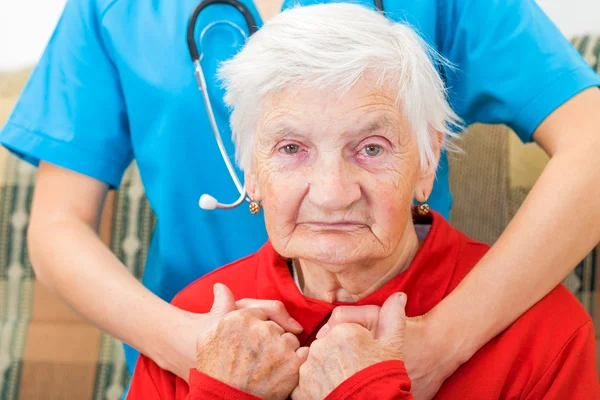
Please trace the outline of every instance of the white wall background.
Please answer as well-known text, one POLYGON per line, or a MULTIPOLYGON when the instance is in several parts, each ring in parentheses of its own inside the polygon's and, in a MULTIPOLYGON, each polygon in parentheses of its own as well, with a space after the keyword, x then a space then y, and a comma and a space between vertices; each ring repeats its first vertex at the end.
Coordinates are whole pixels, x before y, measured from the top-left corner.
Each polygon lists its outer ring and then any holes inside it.
POLYGON ((590 33, 600 34, 600 0, 536 0, 542 8, 561 30, 567 36, 579 34, 590 33))
POLYGON ((0 0, 0 71, 12 70, 35 63, 40 56, 51 34, 65 4, 67 0, 0 0))
MULTIPOLYGON (((12 70, 35 63, 41 54, 50 36, 64 5, 67 0, 0 0, 0 71, 12 70)), ((585 33, 600 33, 600 0, 536 0, 566 35, 585 33)), ((400 0, 404 1, 419 1, 417 0, 400 0)), ((176 0, 163 0, 167 1, 178 1, 176 0)))

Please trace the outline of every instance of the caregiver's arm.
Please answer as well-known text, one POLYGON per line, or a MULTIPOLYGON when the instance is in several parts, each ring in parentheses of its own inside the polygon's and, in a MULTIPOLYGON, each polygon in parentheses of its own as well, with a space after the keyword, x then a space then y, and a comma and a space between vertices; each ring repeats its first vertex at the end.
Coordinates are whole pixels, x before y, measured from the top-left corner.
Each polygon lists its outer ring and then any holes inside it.
MULTIPOLYGON (((105 183, 48 163, 41 162, 37 178, 28 233, 28 244, 31 261, 38 279, 68 303, 76 311, 101 329, 130 344, 157 362, 161 367, 187 379, 190 367, 194 366, 196 341, 199 335, 210 330, 221 317, 212 313, 194 314, 182 311, 157 297, 141 284, 99 238, 96 232, 107 188, 105 183)), ((290 317, 282 307, 278 308, 276 302, 269 302, 274 307, 269 309, 268 304, 258 304, 271 318, 287 329, 293 330, 287 322, 290 317)), ((242 307, 256 307, 251 301, 246 301, 242 307)))
MULTIPOLYGON (((516 215, 494 246, 453 292, 425 317, 436 331, 433 335, 440 340, 439 350, 445 348, 451 351, 447 373, 452 373, 455 366, 471 357, 476 351, 513 322, 563 280, 568 274, 600 240, 600 165, 598 161, 600 152, 600 89, 592 88, 577 95, 553 112, 535 131, 534 138, 549 155, 551 159, 516 215), (455 347, 451 349, 445 346, 452 342, 455 347)), ((417 364, 409 365, 408 356, 406 360, 409 374, 412 368, 421 369, 417 364)))
MULTIPOLYGON (((102 329, 139 349, 164 365, 168 355, 159 353, 169 337, 184 329, 197 329, 184 312, 165 302, 146 289, 128 270, 100 239, 96 232, 102 207, 107 191, 106 184, 83 175, 41 161, 35 188, 28 234, 28 244, 31 261, 38 279, 51 290, 55 292, 80 314, 102 329)), ((185 364, 188 348, 178 349, 171 347, 170 361, 180 358, 180 363, 185 364)), ((193 349, 196 343, 188 343, 193 349)))

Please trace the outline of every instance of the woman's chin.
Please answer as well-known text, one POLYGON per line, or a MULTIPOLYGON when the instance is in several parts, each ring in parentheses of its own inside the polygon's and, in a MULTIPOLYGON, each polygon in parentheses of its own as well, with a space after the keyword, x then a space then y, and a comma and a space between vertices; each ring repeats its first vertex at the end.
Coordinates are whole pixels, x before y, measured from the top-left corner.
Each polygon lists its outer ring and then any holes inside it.
POLYGON ((297 254, 297 258, 333 267, 337 265, 341 267, 348 264, 352 264, 363 260, 373 258, 369 256, 375 256, 375 249, 372 245, 372 241, 356 235, 351 235, 336 233, 324 233, 318 235, 318 237, 307 238, 294 245, 295 249, 294 253, 297 254))

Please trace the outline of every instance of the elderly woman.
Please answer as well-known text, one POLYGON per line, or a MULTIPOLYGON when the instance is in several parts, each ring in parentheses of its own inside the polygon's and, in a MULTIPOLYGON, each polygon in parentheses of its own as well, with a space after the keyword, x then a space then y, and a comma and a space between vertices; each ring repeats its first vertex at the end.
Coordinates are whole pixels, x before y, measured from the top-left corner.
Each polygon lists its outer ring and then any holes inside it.
MULTIPOLYGON (((197 343, 197 366, 190 371, 189 383, 160 368, 143 355, 138 362, 129 395, 131 399, 167 399, 342 398, 410 398, 410 380, 402 363, 405 316, 423 315, 449 294, 489 248, 464 236, 425 204, 434 182, 437 160, 458 122, 445 97, 444 86, 434 63, 439 62, 413 31, 361 6, 344 4, 299 7, 282 13, 264 26, 235 58, 223 65, 220 72, 225 84, 239 164, 243 170, 253 209, 262 204, 269 240, 257 253, 226 266, 190 285, 175 298, 174 304, 188 311, 222 316, 211 337, 197 343), (288 332, 257 308, 236 309, 236 301, 246 298, 280 301, 302 327, 300 335, 288 332)), ((562 285, 554 290, 447 379, 438 393, 437 398, 491 399, 504 398, 591 398, 599 393, 592 321, 577 301, 562 285)))

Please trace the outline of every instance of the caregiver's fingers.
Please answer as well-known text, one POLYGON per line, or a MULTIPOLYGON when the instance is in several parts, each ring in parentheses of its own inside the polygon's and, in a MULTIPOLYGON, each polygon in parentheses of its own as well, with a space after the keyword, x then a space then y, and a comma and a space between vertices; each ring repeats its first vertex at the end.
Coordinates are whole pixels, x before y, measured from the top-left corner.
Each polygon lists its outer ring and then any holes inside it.
POLYGON ((384 339, 390 342, 402 345, 406 326, 406 315, 405 308, 407 301, 407 296, 403 293, 397 293, 390 296, 385 302, 381 308, 380 312, 376 339, 384 339))
POLYGON ((211 309, 211 314, 221 317, 225 315, 234 310, 235 310, 236 306, 234 297, 231 291, 227 286, 220 283, 216 283, 213 287, 214 300, 211 309))
POLYGON ((331 316, 327 322, 319 331, 316 337, 319 339, 326 335, 328 331, 337 325, 344 323, 355 323, 360 325, 372 332, 374 334, 376 334, 379 317, 380 307, 372 305, 366 306, 340 306, 334 309, 331 316))
POLYGON ((269 327, 270 331, 277 335, 282 335, 287 332, 280 326, 280 325, 273 321, 268 320, 264 322, 268 327, 269 327))
POLYGON ((236 306, 237 309, 258 309, 262 310, 268 319, 275 322, 288 332, 296 333, 297 334, 303 331, 303 327, 296 320, 292 318, 281 301, 275 300, 266 300, 245 298, 237 301, 236 306))
POLYGON ((239 309, 232 313, 232 315, 235 315, 241 317, 247 318, 249 317, 257 319, 264 322, 265 321, 269 321, 269 319, 267 315, 262 309, 258 308, 246 308, 242 309, 239 309))

